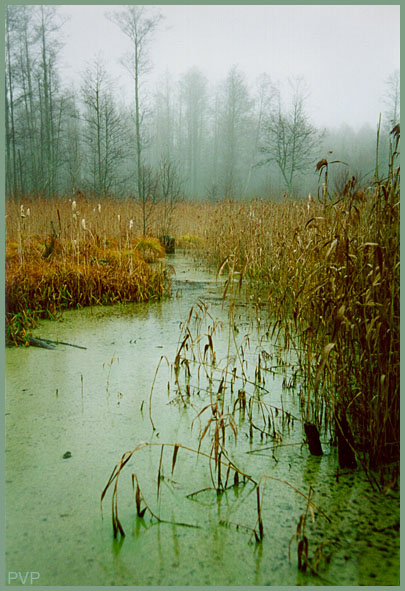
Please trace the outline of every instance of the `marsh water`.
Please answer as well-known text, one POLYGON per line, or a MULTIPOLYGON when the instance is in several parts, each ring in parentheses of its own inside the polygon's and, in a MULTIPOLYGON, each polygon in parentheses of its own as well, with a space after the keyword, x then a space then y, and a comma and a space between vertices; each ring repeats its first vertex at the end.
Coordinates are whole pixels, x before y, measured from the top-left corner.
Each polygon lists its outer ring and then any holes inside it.
MULTIPOLYGON (((224 324, 215 331, 215 355, 225 358, 230 351, 227 307, 222 305, 223 284, 211 273, 193 264, 189 257, 179 254, 170 258, 175 270, 172 297, 158 302, 64 312, 62 320, 41 322, 34 335, 86 347, 82 349, 60 344, 53 350, 34 348, 11 348, 6 351, 6 573, 40 573, 34 584, 45 586, 166 586, 399 585, 399 491, 375 492, 360 469, 338 475, 336 450, 323 441, 324 456, 312 457, 305 445, 296 392, 285 386, 290 374, 287 366, 267 372, 265 400, 275 409, 282 408, 298 418, 293 425, 280 425, 275 437, 247 436, 242 414, 234 415, 238 427, 237 442, 232 432, 228 442, 230 456, 242 470, 258 479, 264 474, 262 506, 264 533, 263 543, 251 542, 257 518, 256 494, 251 483, 231 487, 218 496, 212 488, 209 466, 203 456, 180 449, 172 474, 172 449, 165 449, 161 464, 159 497, 157 487, 161 447, 148 445, 134 454, 120 476, 118 490, 119 519, 127 535, 113 539, 110 490, 100 507, 100 496, 117 461, 139 443, 178 443, 196 450, 204 423, 208 394, 197 380, 198 368, 191 370, 192 395, 185 405, 173 386, 173 364, 184 324, 192 307, 208 318, 208 328, 219 318, 224 324), (306 515, 309 490, 318 510, 307 514, 306 531, 310 556, 320 559, 314 571, 297 569, 297 544, 294 538, 301 515, 306 515), (159 523, 147 515, 137 518, 131 480, 135 472, 145 500, 165 522, 159 523)), ((257 308, 244 301, 234 308, 232 342, 245 339, 244 369, 252 372, 257 354, 255 339, 260 339, 257 308)))

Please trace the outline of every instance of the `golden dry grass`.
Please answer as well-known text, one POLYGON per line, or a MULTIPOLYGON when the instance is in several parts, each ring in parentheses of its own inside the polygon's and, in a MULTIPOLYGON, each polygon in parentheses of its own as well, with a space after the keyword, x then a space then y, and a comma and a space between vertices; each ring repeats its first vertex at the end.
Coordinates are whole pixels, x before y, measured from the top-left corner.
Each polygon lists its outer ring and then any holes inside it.
POLYGON ((122 302, 138 302, 162 297, 167 287, 167 279, 164 269, 153 264, 166 255, 158 239, 153 237, 138 237, 135 232, 136 224, 136 207, 130 202, 97 202, 83 198, 78 200, 60 199, 28 199, 19 202, 11 200, 7 201, 6 214, 6 339, 9 344, 27 343, 31 329, 38 317, 54 317, 61 309, 122 302))

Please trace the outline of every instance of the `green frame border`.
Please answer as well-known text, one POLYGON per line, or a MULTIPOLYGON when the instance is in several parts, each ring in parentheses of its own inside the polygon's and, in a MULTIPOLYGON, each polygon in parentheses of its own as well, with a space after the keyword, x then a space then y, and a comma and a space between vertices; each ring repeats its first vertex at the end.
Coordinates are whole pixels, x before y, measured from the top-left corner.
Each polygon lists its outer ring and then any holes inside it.
MULTIPOLYGON (((5 428, 5 344, 3 339, 1 343, 0 354, 0 376, 4 377, 0 382, 0 409, 2 420, 0 432, 2 435, 0 445, 0 532, 5 532, 5 484, 4 480, 5 458, 5 440, 4 436, 5 428)), ((167 1, 153 2, 146 0, 138 4, 151 5, 251 5, 337 5, 341 6, 360 5, 387 5, 383 2, 368 2, 364 1, 350 2, 346 1, 332 2, 306 2, 299 0, 292 2, 278 2, 256 1, 252 3, 237 1, 224 0, 217 2, 210 1, 196 2, 173 2, 167 1)), ((83 2, 68 0, 41 1, 33 0, 1 0, 0 5, 0 26, 4 33, 5 28, 5 9, 7 5, 107 5, 111 6, 136 4, 136 2, 115 2, 88 0, 83 2)), ((5 257, 4 252, 5 230, 5 187, 3 181, 0 191, 0 286, 2 295, 0 299, 0 315, 4 320, 5 312, 5 257)), ((0 178, 5 180, 5 107, 4 86, 2 85, 0 95, 0 107, 1 111, 0 124, 0 178)), ((146 590, 165 589, 178 591, 192 589, 200 590, 207 589, 212 589, 212 587, 191 586, 152 586, 148 587, 136 586, 115 586, 114 589, 121 589, 125 591, 129 589, 146 590)), ((6 586, 4 577, 5 573, 5 536, 0 534, 0 583, 0 589, 22 589, 24 586, 6 586)), ((4 81, 5 59, 5 38, 4 34, 0 38, 0 74, 4 81)), ((108 589, 108 586, 75 586, 74 590, 108 589)), ((35 589, 41 590, 56 589, 71 589, 71 587, 59 586, 40 586, 35 585, 35 589)), ((227 591, 231 589, 256 589, 256 586, 242 587, 228 587, 214 586, 215 589, 227 591)), ((402 7, 402 1, 386 3, 390 5, 402 7)), ((334 589, 352 589, 356 587, 335 586, 334 589)), ((384 589, 385 587, 364 587, 364 589, 384 589)), ((284 586, 279 589, 296 589, 296 587, 284 586)), ((314 590, 320 587, 307 587, 314 590)), ((260 587, 264 589, 271 589, 271 587, 260 587)), ((405 364, 405 353, 402 358, 405 364)), ((403 419, 403 414, 401 410, 401 419, 403 419)), ((401 244, 401 255, 403 249, 401 244)))

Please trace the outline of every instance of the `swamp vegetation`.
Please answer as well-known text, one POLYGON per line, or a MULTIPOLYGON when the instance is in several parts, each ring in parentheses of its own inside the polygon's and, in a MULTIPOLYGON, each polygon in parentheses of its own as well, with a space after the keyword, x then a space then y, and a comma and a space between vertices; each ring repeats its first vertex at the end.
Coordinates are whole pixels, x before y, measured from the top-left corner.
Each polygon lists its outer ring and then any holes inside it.
MULTIPOLYGON (((8 344, 27 345, 37 332, 39 318, 66 318, 63 310, 118 302, 124 323, 125 305, 175 305, 185 294, 179 331, 148 373, 148 392, 129 404, 127 417, 135 431, 124 429, 126 449, 99 491, 103 510, 110 495, 114 546, 126 573, 114 576, 122 584, 371 584, 399 584, 399 378, 399 171, 393 160, 387 177, 361 190, 349 179, 341 194, 329 192, 328 177, 331 164, 324 159, 317 164, 321 182, 318 196, 298 201, 287 196, 281 201, 178 203, 172 232, 189 259, 214 273, 215 292, 207 290, 207 282, 180 281, 175 259, 166 256, 159 240, 159 205, 148 237, 142 236, 140 206, 131 201, 106 198, 99 202, 82 194, 67 198, 27 198, 7 201, 6 244, 6 332, 8 344), (181 538, 207 546, 218 539, 218 561, 232 565, 222 573, 206 563, 195 573, 191 549, 187 552, 188 574, 168 575, 167 564, 160 574, 131 575, 124 549, 129 530, 133 539, 148 535, 154 526, 172 528, 172 541, 164 534, 164 543, 175 547, 181 538), (267 542, 274 537, 283 543, 275 546, 273 575, 266 564, 267 542), (255 549, 248 560, 237 539, 255 549), (227 548, 234 544, 236 549, 232 561, 227 548)), ((119 376, 118 360, 113 354, 102 368, 107 372, 106 396, 110 404, 110 374, 117 370, 116 383, 131 381, 131 376, 119 376)), ((98 454, 103 456, 103 443, 98 436, 98 454)), ((120 406, 123 393, 119 390, 116 405, 120 406)), ((183 563, 177 554, 172 563, 183 563)))

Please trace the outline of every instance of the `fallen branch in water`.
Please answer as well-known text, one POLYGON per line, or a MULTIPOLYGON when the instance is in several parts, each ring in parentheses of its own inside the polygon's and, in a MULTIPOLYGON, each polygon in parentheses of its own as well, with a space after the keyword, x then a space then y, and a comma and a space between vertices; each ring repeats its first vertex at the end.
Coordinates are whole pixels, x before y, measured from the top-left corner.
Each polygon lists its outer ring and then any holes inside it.
POLYGON ((30 345, 42 348, 54 350, 56 347, 53 345, 64 345, 81 349, 87 349, 86 347, 60 341, 55 341, 47 339, 39 338, 30 336, 28 341, 30 345))

